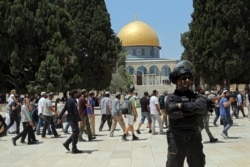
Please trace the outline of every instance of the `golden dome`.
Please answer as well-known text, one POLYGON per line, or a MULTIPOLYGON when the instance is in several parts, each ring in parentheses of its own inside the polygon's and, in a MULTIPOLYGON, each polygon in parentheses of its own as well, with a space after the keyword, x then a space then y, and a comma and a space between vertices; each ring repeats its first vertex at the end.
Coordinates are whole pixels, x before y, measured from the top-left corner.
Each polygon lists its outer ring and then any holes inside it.
POLYGON ((130 46, 151 46, 160 47, 158 37, 154 30, 148 25, 146 23, 139 21, 136 20, 124 26, 117 35, 120 39, 123 47, 130 46))

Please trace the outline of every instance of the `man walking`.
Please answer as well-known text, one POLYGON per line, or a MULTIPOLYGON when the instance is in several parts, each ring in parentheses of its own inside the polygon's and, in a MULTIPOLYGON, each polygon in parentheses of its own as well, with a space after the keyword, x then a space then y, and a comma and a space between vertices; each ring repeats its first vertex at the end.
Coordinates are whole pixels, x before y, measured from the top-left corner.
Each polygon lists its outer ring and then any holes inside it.
POLYGON ((66 149, 66 150, 70 151, 69 144, 72 143, 72 152, 73 154, 78 153, 82 153, 82 151, 78 150, 77 146, 79 131, 78 121, 80 121, 80 118, 77 107, 78 107, 78 105, 76 99, 78 95, 78 91, 74 89, 70 91, 70 98, 68 99, 67 100, 63 109, 58 118, 58 122, 61 123, 62 116, 64 115, 65 111, 69 111, 68 112, 67 118, 70 123, 72 130, 72 134, 63 144, 63 145, 66 149))
POLYGON ((212 98, 216 97, 215 96, 211 96, 209 97, 210 92, 208 91, 204 91, 206 90, 202 87, 199 88, 199 93, 204 96, 207 100, 207 110, 205 114, 203 116, 203 122, 205 130, 209 138, 211 143, 217 142, 219 140, 216 138, 214 138, 209 128, 209 126, 210 110, 213 110, 214 106, 212 106, 213 102, 212 103, 212 98))
POLYGON ((117 122, 118 122, 120 126, 122 129, 123 133, 122 140, 125 141, 127 140, 125 132, 125 123, 123 119, 121 110, 120 109, 120 103, 121 93, 119 92, 118 91, 115 95, 115 99, 112 100, 112 117, 113 117, 112 121, 112 125, 110 133, 110 137, 113 137, 117 122))
POLYGON ((157 95, 158 97, 158 92, 157 90, 153 90, 152 97, 151 95, 150 102, 150 106, 149 104, 151 116, 152 122, 152 133, 153 135, 157 134, 155 130, 155 124, 157 120, 159 126, 160 132, 160 134, 164 134, 163 129, 163 125, 161 119, 161 113, 159 103, 159 101, 157 95))
MULTIPOLYGON (((47 93, 45 92, 41 92, 41 97, 38 102, 38 114, 39 118, 38 119, 38 123, 36 127, 36 134, 39 135, 40 135, 40 129, 43 124, 44 124, 43 115, 45 102, 47 98, 47 93)), ((47 129, 49 134, 52 134, 52 132, 49 126, 48 125, 48 129, 47 129)))
POLYGON ((87 93, 86 89, 84 89, 80 92, 82 92, 81 98, 80 96, 78 103, 79 103, 79 115, 81 120, 80 123, 80 127, 79 132, 78 141, 84 141, 84 139, 82 137, 84 130, 88 136, 88 140, 91 141, 91 140, 97 138, 92 135, 90 125, 88 116, 87 111, 87 107, 89 104, 88 105, 87 93))
POLYGON ((164 91, 163 93, 159 98, 159 104, 162 117, 162 123, 164 127, 165 125, 165 128, 168 128, 168 123, 167 112, 165 106, 167 98, 168 92, 169 91, 164 91))
POLYGON ((53 113, 57 116, 58 114, 53 105, 52 104, 52 100, 54 96, 54 93, 52 92, 50 92, 48 98, 45 102, 43 116, 44 120, 44 124, 42 134, 42 138, 46 138, 46 131, 49 125, 50 127, 51 125, 52 132, 54 135, 54 137, 58 137, 60 136, 57 132, 55 126, 55 124, 53 120, 53 113))
POLYGON ((112 118, 111 114, 112 102, 110 98, 110 92, 108 92, 106 91, 103 98, 101 100, 100 106, 101 110, 101 114, 102 114, 101 118, 101 122, 99 127, 99 131, 102 131, 104 125, 106 121, 107 121, 109 129, 109 131, 110 131, 112 123, 112 118))
POLYGON ((230 97, 230 92, 228 90, 224 90, 223 93, 224 93, 224 97, 220 100, 220 115, 222 119, 224 128, 221 134, 225 139, 228 138, 228 131, 231 127, 233 124, 232 115, 231 117, 230 110, 230 106, 232 102, 236 101, 237 100, 232 97, 230 97))
POLYGON ((30 116, 29 106, 30 100, 27 98, 25 98, 23 103, 24 103, 21 107, 21 121, 23 125, 23 131, 16 136, 12 138, 12 142, 15 147, 16 145, 16 141, 20 138, 22 138, 23 142, 27 134, 28 134, 28 144, 36 144, 37 141, 32 133, 34 133, 32 128, 33 124, 33 123, 30 116))
POLYGON ((7 127, 7 131, 14 123, 15 121, 16 125, 16 134, 19 134, 20 124, 20 118, 21 106, 19 100, 19 98, 17 94, 13 95, 16 97, 14 98, 13 99, 13 100, 10 105, 9 111, 10 121, 7 127))
POLYGON ((128 114, 126 116, 128 120, 128 125, 125 131, 126 136, 127 136, 129 131, 131 131, 132 135, 132 140, 136 140, 140 139, 136 136, 135 137, 134 130, 134 123, 138 117, 137 111, 135 105, 135 98, 133 96, 133 90, 135 89, 130 88, 128 91, 128 95, 125 96, 125 99, 129 99, 128 102, 128 114))
POLYGON ((141 108, 141 120, 140 120, 137 130, 135 131, 139 134, 141 133, 140 130, 141 125, 143 124, 146 118, 147 118, 148 122, 149 129, 149 133, 152 133, 152 130, 151 125, 152 121, 150 113, 149 102, 148 92, 144 92, 144 98, 143 96, 140 100, 141 108))

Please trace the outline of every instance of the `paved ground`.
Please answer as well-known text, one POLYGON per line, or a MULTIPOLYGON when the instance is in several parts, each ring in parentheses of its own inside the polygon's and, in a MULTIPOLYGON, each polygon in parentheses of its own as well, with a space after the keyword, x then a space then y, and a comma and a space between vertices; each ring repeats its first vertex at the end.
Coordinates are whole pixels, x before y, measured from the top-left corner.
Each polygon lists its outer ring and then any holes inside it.
MULTIPOLYGON (((62 133, 60 128, 58 131, 63 136, 60 138, 55 138, 48 136, 50 138, 42 141, 41 136, 37 136, 40 142, 39 144, 31 145, 22 144, 17 140, 17 146, 12 145, 11 139, 14 135, 10 134, 6 137, 0 138, 0 167, 74 167, 124 167, 161 167, 165 166, 167 151, 167 144, 165 135, 152 135, 148 133, 145 126, 141 129, 142 134, 138 135, 140 139, 139 141, 131 141, 131 135, 128 137, 130 141, 124 142, 120 140, 122 133, 118 124, 117 130, 112 138, 108 136, 108 128, 105 124, 103 131, 98 133, 97 140, 78 143, 78 148, 84 152, 81 154, 72 154, 66 151, 62 145, 68 136, 62 133)), ((206 155, 206 166, 211 167, 250 167, 250 135, 249 131, 250 125, 250 121, 246 118, 240 118, 238 119, 234 119, 234 126, 229 131, 230 139, 223 139, 220 135, 223 126, 215 127, 211 125, 210 129, 219 142, 215 143, 209 143, 208 138, 204 130, 203 133, 204 151, 206 155)), ((97 109, 96 122, 96 130, 100 122, 100 116, 97 109)), ((209 121, 212 122, 213 116, 212 116, 209 121)), ((87 140, 87 135, 83 137, 87 140)), ((185 163, 184 167, 189 166, 185 163)))

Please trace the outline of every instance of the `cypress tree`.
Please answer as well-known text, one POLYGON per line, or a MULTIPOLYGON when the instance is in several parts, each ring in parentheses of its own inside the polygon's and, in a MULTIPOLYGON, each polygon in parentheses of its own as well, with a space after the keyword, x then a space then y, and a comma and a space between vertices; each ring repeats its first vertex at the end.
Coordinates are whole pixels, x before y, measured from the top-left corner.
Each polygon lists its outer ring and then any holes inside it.
POLYGON ((223 84, 226 80, 228 85, 233 82, 238 83, 247 82, 250 78, 243 73, 249 69, 250 58, 249 51, 249 1, 241 0, 236 1, 232 0, 223 0, 219 1, 213 0, 194 0, 194 12, 192 15, 192 21, 190 24, 190 32, 189 39, 192 50, 192 54, 189 58, 195 65, 196 72, 198 72, 206 82, 223 84))
POLYGON ((113 70, 115 69, 115 65, 118 58, 118 53, 121 49, 121 45, 119 41, 111 28, 110 17, 103 0, 86 0, 82 1, 72 0, 67 1, 67 6, 68 10, 71 15, 74 22, 74 37, 75 41, 74 50, 79 61, 80 74, 83 80, 82 87, 89 89, 95 89, 99 90, 107 88, 110 84, 111 79, 113 70))

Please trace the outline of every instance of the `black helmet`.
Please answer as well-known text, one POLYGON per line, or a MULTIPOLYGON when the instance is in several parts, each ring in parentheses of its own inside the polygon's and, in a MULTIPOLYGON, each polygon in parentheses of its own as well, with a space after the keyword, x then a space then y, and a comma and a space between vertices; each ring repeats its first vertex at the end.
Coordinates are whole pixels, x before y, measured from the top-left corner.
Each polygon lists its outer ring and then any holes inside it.
POLYGON ((193 66, 191 62, 186 60, 185 60, 178 62, 175 67, 173 71, 170 74, 169 78, 172 83, 176 84, 176 81, 181 75, 186 74, 191 74, 189 75, 193 76, 192 73, 193 66))

